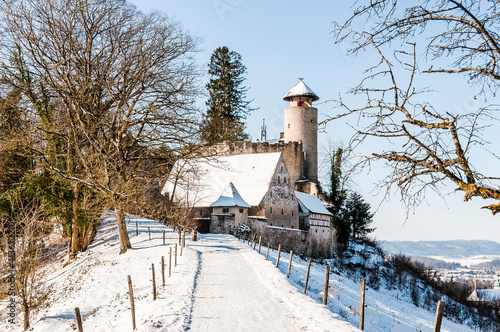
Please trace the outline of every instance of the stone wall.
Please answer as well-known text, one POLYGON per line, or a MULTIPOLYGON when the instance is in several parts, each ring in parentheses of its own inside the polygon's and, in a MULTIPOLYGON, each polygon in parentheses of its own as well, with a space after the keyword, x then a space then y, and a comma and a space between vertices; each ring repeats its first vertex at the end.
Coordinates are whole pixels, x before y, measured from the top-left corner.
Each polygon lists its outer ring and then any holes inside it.
POLYGON ((287 166, 282 155, 278 163, 278 166, 272 178, 270 187, 263 199, 260 205, 265 211, 265 216, 268 220, 269 224, 278 226, 299 229, 298 200, 294 192, 294 186, 289 176, 289 172, 287 170, 287 166))
POLYGON ((281 243, 282 247, 282 250, 288 252, 293 249, 295 255, 303 255, 314 258, 332 258, 335 252, 337 246, 336 244, 335 231, 332 229, 330 233, 328 233, 331 237, 322 239, 318 238, 311 232, 287 228, 268 226, 265 221, 249 218, 248 226, 250 227, 253 233, 262 236, 262 246, 267 246, 268 241, 272 248, 277 248, 281 243))

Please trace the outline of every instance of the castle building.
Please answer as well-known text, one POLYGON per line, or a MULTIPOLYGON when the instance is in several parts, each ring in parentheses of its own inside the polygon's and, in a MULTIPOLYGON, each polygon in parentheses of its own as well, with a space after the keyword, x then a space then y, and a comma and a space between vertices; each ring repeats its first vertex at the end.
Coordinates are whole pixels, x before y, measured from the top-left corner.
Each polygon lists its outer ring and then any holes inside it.
POLYGON ((301 79, 283 98, 283 100, 289 102, 289 107, 284 110, 284 131, 280 140, 276 140, 256 142, 247 141, 225 142, 214 145, 209 151, 208 155, 232 155, 279 152, 283 154, 291 178, 296 190, 316 195, 318 194, 318 178, 317 125, 318 109, 312 106, 313 102, 320 99, 301 79))
POLYGON ((261 234, 266 241, 283 244, 284 249, 312 256, 331 257, 336 246, 336 233, 330 222, 331 215, 317 196, 318 192, 317 109, 311 105, 320 98, 301 80, 282 98, 290 105, 285 109, 283 138, 273 142, 268 141, 254 142, 249 141, 233 142, 224 142, 207 148, 204 157, 187 160, 180 160, 176 162, 161 192, 175 203, 192 209, 191 218, 200 232, 231 233, 242 224, 250 227, 254 233, 261 234))

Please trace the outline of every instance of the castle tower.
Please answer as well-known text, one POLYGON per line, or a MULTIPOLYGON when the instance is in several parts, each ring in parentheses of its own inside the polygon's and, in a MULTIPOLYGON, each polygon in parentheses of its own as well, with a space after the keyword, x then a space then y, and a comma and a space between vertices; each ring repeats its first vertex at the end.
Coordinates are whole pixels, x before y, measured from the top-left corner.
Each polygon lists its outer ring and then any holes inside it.
POLYGON ((317 108, 312 107, 312 102, 319 100, 319 97, 305 84, 302 79, 283 97, 283 100, 290 102, 290 107, 285 109, 284 118, 284 142, 295 141, 302 141, 304 153, 303 159, 304 161, 303 174, 309 181, 317 183, 318 158, 317 149, 317 108))

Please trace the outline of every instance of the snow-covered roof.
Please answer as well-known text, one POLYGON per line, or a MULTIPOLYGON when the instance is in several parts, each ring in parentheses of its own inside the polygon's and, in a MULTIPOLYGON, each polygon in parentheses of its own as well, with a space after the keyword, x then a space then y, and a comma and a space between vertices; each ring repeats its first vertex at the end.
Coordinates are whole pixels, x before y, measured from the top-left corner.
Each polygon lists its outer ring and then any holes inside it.
POLYGON ((313 213, 329 215, 332 216, 332 214, 327 210, 323 204, 319 199, 317 196, 300 192, 296 191, 295 192, 295 193, 300 203, 309 211, 313 213))
POLYGON ((472 301, 500 301, 500 289, 478 289, 473 291, 471 295, 467 298, 467 300, 472 301))
POLYGON ((283 98, 283 100, 288 101, 289 101, 294 97, 298 97, 303 96, 312 98, 313 102, 319 100, 319 96, 318 96, 304 83, 302 79, 300 79, 300 80, 283 98))
POLYGON ((174 193, 173 200, 181 204, 197 207, 208 207, 219 199, 230 181, 234 185, 243 201, 252 206, 259 205, 270 186, 274 174, 281 156, 281 152, 269 153, 247 154, 228 156, 220 156, 177 161, 162 191, 163 195, 174 193))
POLYGON ((219 198, 209 206, 214 207, 233 207, 233 206, 250 208, 251 206, 243 200, 241 196, 231 181, 224 190, 219 198))

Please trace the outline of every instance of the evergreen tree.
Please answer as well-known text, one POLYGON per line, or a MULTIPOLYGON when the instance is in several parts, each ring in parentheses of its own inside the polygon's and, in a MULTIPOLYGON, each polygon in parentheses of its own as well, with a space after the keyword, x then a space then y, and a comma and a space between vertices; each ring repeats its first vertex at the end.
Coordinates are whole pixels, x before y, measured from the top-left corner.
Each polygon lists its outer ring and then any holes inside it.
POLYGON ((349 227, 351 237, 358 238, 363 237, 375 230, 375 228, 371 228, 369 227, 373 220, 372 219, 373 215, 370 211, 370 205, 366 203, 360 194, 356 193, 351 193, 346 201, 343 213, 343 217, 345 221, 349 227))
POLYGON ((343 216, 343 209, 345 200, 347 196, 346 191, 343 187, 342 172, 341 168, 342 164, 342 155, 343 151, 341 147, 332 152, 330 163, 330 184, 331 190, 328 196, 329 201, 332 203, 327 209, 333 214, 332 221, 337 233, 337 242, 339 251, 343 251, 346 247, 348 243, 350 232, 350 228, 343 216))
POLYGON ((202 130, 201 137, 203 141, 213 144, 228 140, 229 141, 244 140, 250 138, 244 131, 244 125, 243 121, 247 115, 252 110, 249 106, 250 102, 245 100, 248 89, 242 85, 245 79, 242 75, 246 72, 246 68, 242 63, 240 54, 230 50, 224 46, 216 49, 213 53, 210 60, 209 67, 210 80, 206 87, 209 93, 209 97, 206 103, 207 107, 207 112, 203 123, 201 127, 202 130))

